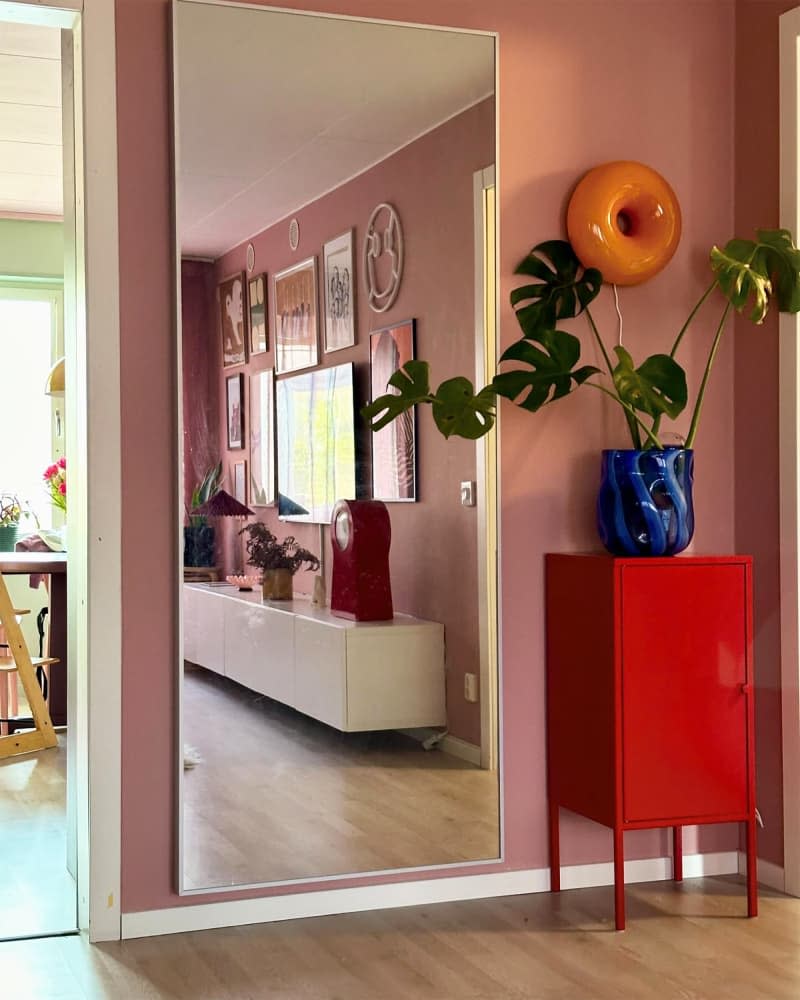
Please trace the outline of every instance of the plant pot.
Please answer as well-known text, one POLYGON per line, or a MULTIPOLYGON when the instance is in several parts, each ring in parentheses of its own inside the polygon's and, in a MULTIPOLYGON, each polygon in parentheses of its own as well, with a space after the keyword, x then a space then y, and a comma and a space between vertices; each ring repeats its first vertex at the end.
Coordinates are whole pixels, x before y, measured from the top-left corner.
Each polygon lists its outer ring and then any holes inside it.
POLYGON ((607 450, 603 451, 601 483, 597 501, 597 521, 600 537, 605 547, 613 554, 623 556, 671 556, 687 548, 693 534, 694 520, 692 497, 693 475, 693 451, 672 446, 663 450, 607 450))
POLYGON ((264 570, 262 578, 262 597, 266 600, 293 600, 293 575, 290 569, 280 569, 264 570))
POLYGON ((15 547, 19 531, 18 525, 14 524, 0 527, 0 551, 5 552, 11 552, 15 551, 15 547))
POLYGON ((184 526, 184 552, 183 565, 189 567, 208 567, 214 565, 215 529, 212 525, 192 525, 184 526))

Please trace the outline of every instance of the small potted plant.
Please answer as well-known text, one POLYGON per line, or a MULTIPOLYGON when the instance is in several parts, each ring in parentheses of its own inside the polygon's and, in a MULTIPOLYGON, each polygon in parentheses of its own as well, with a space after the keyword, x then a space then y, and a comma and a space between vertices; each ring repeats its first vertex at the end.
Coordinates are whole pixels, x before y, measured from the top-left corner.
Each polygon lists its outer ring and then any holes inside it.
POLYGON ((190 507, 186 512, 188 522, 184 527, 184 567, 206 567, 214 565, 215 529, 203 515, 190 512, 205 503, 219 491, 222 479, 222 461, 209 468, 201 482, 195 486, 192 494, 190 507))
POLYGON ((8 493, 0 493, 0 551, 14 552, 22 517, 33 519, 38 528, 38 520, 28 504, 20 500, 16 494, 8 493))
POLYGON ((243 527, 239 534, 247 533, 246 547, 249 564, 262 570, 262 595, 264 599, 279 600, 291 600, 293 596, 293 575, 304 566, 313 572, 320 568, 320 561, 313 553, 301 547, 293 536, 289 536, 280 542, 264 523, 256 522, 243 527))

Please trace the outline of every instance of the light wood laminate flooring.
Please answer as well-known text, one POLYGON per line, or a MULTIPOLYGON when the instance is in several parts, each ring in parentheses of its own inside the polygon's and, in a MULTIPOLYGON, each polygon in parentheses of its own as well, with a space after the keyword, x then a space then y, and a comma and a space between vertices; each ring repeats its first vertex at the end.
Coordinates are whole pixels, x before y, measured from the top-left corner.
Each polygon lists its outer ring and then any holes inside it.
POLYGON ((425 752, 417 741, 397 733, 344 734, 201 668, 186 668, 183 696, 185 741, 199 751, 203 761, 183 775, 184 874, 186 888, 255 883, 493 858, 499 854, 498 776, 439 751, 425 752))
POLYGON ((613 888, 603 888, 362 913, 91 946, 80 938, 0 944, 3 996, 43 1000, 271 1000, 796 1000, 800 993, 800 900, 767 893, 762 896, 761 915, 752 921, 745 918, 744 887, 736 876, 630 886, 627 892, 629 925, 624 934, 613 931, 613 888))
POLYGON ((30 935, 58 933, 76 928, 76 886, 66 868, 66 734, 60 734, 58 747, 0 761, 0 939, 30 935))

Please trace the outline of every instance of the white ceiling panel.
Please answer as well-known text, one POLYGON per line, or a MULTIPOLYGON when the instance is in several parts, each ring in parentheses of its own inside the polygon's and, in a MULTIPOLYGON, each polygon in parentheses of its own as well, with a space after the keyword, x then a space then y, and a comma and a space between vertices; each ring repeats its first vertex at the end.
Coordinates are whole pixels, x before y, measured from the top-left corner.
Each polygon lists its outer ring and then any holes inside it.
POLYGON ((488 36, 210 4, 178 3, 176 18, 179 171, 180 245, 185 253, 216 258, 235 245, 358 174, 426 132, 490 95, 494 88, 494 41, 488 36), (239 179, 237 192, 218 182, 220 178, 239 179))
POLYGON ((60 108, 34 107, 8 103, 0 103, 0 137, 5 141, 50 144, 60 147, 62 129, 60 108))
POLYGON ((0 169, 13 173, 29 174, 61 178, 62 164, 61 150, 60 146, 38 144, 27 142, 15 142, 0 140, 0 169))
POLYGON ((5 103, 59 108, 61 88, 60 77, 60 60, 48 60, 22 56, 0 55, 0 94, 5 103))
POLYGON ((0 22, 0 54, 30 56, 54 60, 60 60, 60 31, 56 29, 43 29, 34 25, 0 22))
POLYGON ((60 35, 59 29, 0 22, 0 216, 20 214, 60 218, 63 211, 60 35))

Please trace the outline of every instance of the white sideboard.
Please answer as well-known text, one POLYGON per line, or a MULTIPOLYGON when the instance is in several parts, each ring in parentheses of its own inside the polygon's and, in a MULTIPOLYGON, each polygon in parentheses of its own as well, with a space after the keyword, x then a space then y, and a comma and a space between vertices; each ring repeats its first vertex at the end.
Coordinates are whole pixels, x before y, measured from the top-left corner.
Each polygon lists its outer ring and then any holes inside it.
POLYGON ((446 726, 444 648, 444 625, 401 614, 386 622, 355 622, 332 615, 329 609, 314 608, 308 600, 264 601, 258 592, 239 592, 234 586, 215 584, 183 584, 183 657, 345 732, 446 726))

